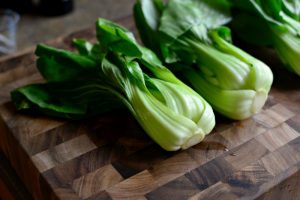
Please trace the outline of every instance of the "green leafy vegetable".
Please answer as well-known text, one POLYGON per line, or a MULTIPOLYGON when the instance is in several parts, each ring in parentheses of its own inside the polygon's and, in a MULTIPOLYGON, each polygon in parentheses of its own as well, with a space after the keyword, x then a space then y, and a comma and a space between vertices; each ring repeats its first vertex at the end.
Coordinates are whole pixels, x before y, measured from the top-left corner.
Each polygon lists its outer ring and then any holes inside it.
POLYGON ((170 0, 168 4, 157 8, 157 4, 162 5, 156 0, 138 0, 135 5, 135 20, 143 40, 146 37, 144 42, 147 46, 158 53, 165 62, 170 64, 170 69, 181 76, 184 80, 192 85, 194 89, 208 101, 215 110, 228 117, 234 119, 243 119, 247 118, 261 110, 267 99, 270 88, 273 80, 273 76, 268 66, 236 47, 231 42, 231 30, 223 25, 231 21, 230 6, 225 0, 217 0, 213 1, 209 0, 170 0), (146 5, 156 9, 156 11, 148 12, 146 5), (155 24, 152 20, 156 20, 155 24), (152 40, 148 39, 152 36, 152 40))
POLYGON ((74 39, 74 45, 78 50, 79 54, 42 45, 37 46, 36 54, 39 58, 37 62, 38 68, 48 83, 21 87, 13 91, 11 95, 16 108, 20 110, 37 110, 49 115, 73 119, 80 119, 97 115, 107 111, 124 107, 130 111, 150 137, 163 148, 170 151, 188 148, 200 142, 213 128, 215 124, 215 118, 211 106, 198 94, 175 77, 161 62, 153 52, 137 44, 131 32, 124 28, 110 21, 103 19, 99 19, 96 24, 98 43, 92 44, 82 39, 74 39))
POLYGON ((289 70, 299 75, 300 75, 300 0, 270 0, 266 1, 250 0, 231 0, 232 4, 236 11, 233 23, 233 26, 241 38, 251 43, 259 45, 271 45, 277 50, 278 55, 289 70), (241 5, 246 2, 252 9, 246 9, 241 5), (259 31, 251 31, 252 34, 249 34, 249 30, 261 30, 259 31), (253 21, 255 18, 255 24, 253 21))

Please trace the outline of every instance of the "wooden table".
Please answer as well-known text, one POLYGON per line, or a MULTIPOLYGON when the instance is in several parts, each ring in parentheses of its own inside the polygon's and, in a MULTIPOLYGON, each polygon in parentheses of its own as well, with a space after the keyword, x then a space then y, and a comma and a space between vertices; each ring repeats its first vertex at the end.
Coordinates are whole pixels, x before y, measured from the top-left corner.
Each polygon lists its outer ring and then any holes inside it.
MULTIPOLYGON (((125 112, 105 114, 94 119, 80 122, 64 121, 37 115, 33 116, 17 113, 10 102, 9 93, 12 89, 25 84, 43 81, 35 68, 35 55, 30 51, 4 61, 0 62, 0 147, 34 198, 39 199, 156 199, 252 199, 260 198, 267 199, 276 193, 268 192, 271 188, 278 192, 279 183, 288 179, 295 181, 293 177, 298 177, 300 166, 300 79, 282 69, 280 63, 271 58, 271 65, 275 75, 275 82, 267 103, 262 112, 244 121, 233 121, 217 116, 217 125, 213 132, 202 143, 184 151, 170 153, 162 150, 146 136, 130 114, 125 112)), ((70 48, 70 42, 73 37, 80 37, 94 39, 94 29, 89 29, 56 39, 49 44, 63 48, 70 48)), ((133 20, 129 17, 118 21, 127 27, 133 30, 133 20)), ((278 195, 284 199, 286 195, 282 196, 278 195)))

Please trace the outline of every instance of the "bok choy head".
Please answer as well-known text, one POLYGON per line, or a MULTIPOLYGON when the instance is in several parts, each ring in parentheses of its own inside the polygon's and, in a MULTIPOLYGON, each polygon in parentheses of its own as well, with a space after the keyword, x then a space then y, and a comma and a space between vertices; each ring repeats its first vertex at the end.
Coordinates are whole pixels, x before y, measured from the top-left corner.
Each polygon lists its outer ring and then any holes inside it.
POLYGON ((103 19, 99 19, 96 24, 98 43, 93 44, 81 39, 74 40, 74 45, 78 48, 79 54, 44 46, 38 46, 36 53, 43 62, 38 61, 38 68, 46 80, 46 84, 31 85, 19 88, 12 92, 12 98, 18 109, 37 109, 47 114, 74 119, 75 118, 84 118, 102 113, 116 108, 125 107, 130 111, 149 136, 164 149, 171 151, 188 148, 200 142, 213 128, 215 124, 214 114, 209 104, 199 95, 179 80, 166 68, 162 64, 153 52, 137 44, 132 33, 126 29, 110 21, 103 19))
POLYGON ((276 50, 280 58, 285 65, 287 69, 299 75, 300 75, 300 0, 272 0, 268 1, 246 0, 231 0, 232 6, 236 9, 233 25, 236 31, 242 39, 251 43, 259 45, 266 45, 273 46, 276 50), (250 30, 262 30, 260 31, 248 31, 250 30), (242 5, 248 5, 247 7, 242 5))
POLYGON ((128 81, 124 86, 124 93, 129 104, 130 109, 134 116, 151 138, 167 150, 172 150, 185 149, 200 142, 211 131, 215 124, 214 115, 210 106, 203 98, 176 78, 169 70, 162 65, 160 61, 153 52, 138 45, 135 41, 132 34, 126 29, 106 20, 100 19, 97 23, 97 35, 100 43, 104 48, 109 50, 114 53, 113 59, 123 72, 128 81), (148 71, 147 75, 143 71, 148 71))
POLYGON ((159 6, 158 0, 138 0, 135 6, 135 19, 141 35, 148 38, 152 35, 156 37, 152 40, 147 39, 144 43, 157 52, 162 57, 165 62, 170 64, 171 68, 177 73, 183 75, 184 79, 191 84, 196 91, 200 94, 212 105, 215 110, 228 117, 234 119, 243 119, 247 118, 261 110, 267 99, 273 78, 272 72, 265 64, 251 56, 234 46, 231 42, 231 30, 223 25, 231 21, 230 8, 226 1, 222 0, 211 1, 207 0, 170 0, 169 3, 163 6, 159 6), (146 5, 150 5, 156 12, 150 12, 146 9, 146 5), (180 69, 173 67, 178 64, 185 66, 180 69), (156 20, 156 24, 148 19, 156 20))

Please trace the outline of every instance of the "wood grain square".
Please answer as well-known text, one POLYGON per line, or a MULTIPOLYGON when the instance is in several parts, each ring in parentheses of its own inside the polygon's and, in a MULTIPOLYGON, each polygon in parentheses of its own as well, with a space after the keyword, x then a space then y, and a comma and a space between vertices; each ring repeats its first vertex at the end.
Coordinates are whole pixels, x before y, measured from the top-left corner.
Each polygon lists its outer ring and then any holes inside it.
POLYGON ((86 135, 82 135, 67 142, 56 146, 53 148, 42 152, 33 156, 32 155, 32 160, 35 164, 40 172, 44 172, 54 167, 59 164, 61 164, 67 161, 77 157, 92 150, 97 148, 97 147, 86 135))
POLYGON ((268 98, 263 108, 265 110, 266 110, 272 107, 273 106, 274 106, 279 103, 277 102, 275 97, 273 96, 275 95, 269 94, 268 98))
POLYGON ((237 120, 230 119, 224 116, 223 116, 217 112, 215 112, 216 123, 216 127, 215 125, 213 132, 221 132, 226 130, 232 127, 232 124, 237 120))
POLYGON ((12 118, 8 121, 6 121, 9 127, 13 134, 19 138, 26 140, 28 140, 33 137, 38 135, 55 128, 60 126, 66 123, 62 120, 54 119, 41 116, 31 116, 27 115, 17 114, 12 118))
POLYGON ((277 104, 268 109, 257 114, 253 117, 255 121, 264 126, 268 128, 273 128, 277 126, 291 118, 296 115, 294 113, 286 108, 281 104, 277 104))
POLYGON ((153 177, 149 172, 150 171, 146 170, 142 172, 125 180, 106 190, 113 199, 135 199, 135 198, 143 196, 151 191, 155 188, 157 188, 157 185, 153 177))
POLYGON ((233 193, 231 188, 228 184, 221 182, 217 182, 217 183, 193 196, 194 197, 189 198, 189 200, 204 200, 202 199, 209 200, 215 200, 219 199, 226 200, 238 200, 239 198, 233 193))
POLYGON ((33 137, 29 140, 24 141, 26 144, 27 149, 27 153, 32 156, 32 155, 37 154, 50 148, 52 148, 67 141, 77 137, 81 135, 86 134, 86 132, 83 127, 79 124, 71 123, 67 123, 55 128, 33 137))
POLYGON ((275 151, 261 158, 261 161, 268 172, 275 176, 283 172, 289 168, 290 167, 299 162, 300 162, 300 156, 299 152, 295 151, 296 150, 291 147, 288 144, 281 147, 275 151))
POLYGON ((259 159, 265 155, 269 152, 268 149, 261 144, 257 141, 253 139, 246 143, 233 149, 234 150, 230 150, 229 154, 225 156, 225 160, 232 165, 235 169, 239 170, 245 167, 251 163, 259 159))
MULTIPOLYGON (((14 69, 10 70, 9 70, 3 73, 0 73, 0 87, 2 88, 6 88, 12 90, 18 87, 22 86, 22 84, 28 84, 32 82, 41 81, 42 81, 42 77, 40 73, 39 74, 37 68, 31 66, 27 67, 21 66, 14 69), (38 77, 38 79, 32 79, 32 77, 38 77)), ((8 94, 10 93, 5 93, 8 94)))
MULTIPOLYGON (((8 58, 2 57, 0 59, 1 64, 0 73, 14 71, 14 70, 20 68, 18 67, 23 67, 28 70, 32 68, 35 69, 36 69, 35 64, 35 56, 33 52, 34 48, 29 48, 28 51, 22 52, 22 53, 20 52, 12 57, 8 58)), ((14 72, 14 74, 18 74, 22 75, 22 73, 18 73, 14 72)), ((2 82, 1 78, 0 81, 1 82, 2 82)))
POLYGON ((191 170, 196 168, 199 164, 191 158, 186 152, 181 152, 176 154, 172 157, 161 162, 148 169, 150 173, 153 177, 157 185, 163 185, 183 175, 191 170))
MULTIPOLYGON (((26 81, 26 77, 29 77, 33 75, 37 75, 37 69, 31 65, 29 66, 21 66, 14 69, 12 69, 2 73, 0 73, 0 87, 4 87, 19 80, 21 80, 26 81)), ((41 77, 40 74, 39 77, 41 77)), ((15 88, 14 86, 13 89, 15 88)), ((9 94, 8 92, 7 94, 9 94)))
POLYGON ((297 172, 297 173, 288 178, 278 185, 277 184, 272 190, 267 192, 260 196, 257 200, 273 200, 280 199, 285 200, 283 199, 290 200, 299 200, 300 198, 300 192, 299 188, 300 182, 300 172, 297 172))
POLYGON ((10 91, 10 88, 3 88, 3 91, 1 87, 0 94, 0 105, 2 104, 9 103, 10 99, 10 95, 9 97, 8 93, 9 95, 8 91, 10 91))
POLYGON ((257 194, 260 190, 261 185, 272 180, 275 177, 269 173, 264 167, 262 163, 258 161, 255 162, 234 173, 230 176, 227 178, 225 182, 229 184, 236 195, 240 197, 250 196, 254 194, 257 194))
POLYGON ((294 129, 300 134, 300 116, 299 114, 297 115, 296 116, 292 118, 285 122, 288 124, 288 125, 294 129))
MULTIPOLYGON (((296 90, 298 91, 293 91, 294 93, 287 94, 288 98, 289 99, 283 102, 283 103, 286 108, 299 115, 300 111, 300 105, 299 107, 300 101, 299 97, 300 95, 300 90, 296 90)), ((300 85, 299 83, 298 85, 300 85)))
MULTIPOLYGON (((271 193, 273 193, 275 189, 274 186, 279 186, 280 188, 280 190, 283 194, 284 198, 280 198, 280 196, 278 196, 275 200, 279 199, 288 200, 293 200, 287 197, 291 196, 283 193, 287 192, 284 190, 287 189, 288 189, 288 192, 293 192, 288 188, 282 188, 281 183, 289 178, 291 178, 298 172, 299 172, 300 167, 300 163, 298 163, 296 164, 291 166, 277 175, 270 181, 263 184, 260 188, 260 192, 255 195, 252 195, 253 199, 262 200, 264 199, 260 198, 262 194, 270 192, 271 193)), ((297 200, 299 199, 294 199, 297 200)))
POLYGON ((131 165, 131 163, 127 164, 119 162, 115 162, 114 164, 113 162, 113 167, 120 173, 123 178, 125 178, 125 179, 135 175, 144 170, 146 169, 141 169, 140 167, 138 168, 134 166, 131 165))
POLYGON ((53 190, 53 191, 55 195, 55 197, 50 198, 48 198, 52 196, 47 195, 43 195, 43 198, 45 198, 45 200, 59 199, 74 200, 83 200, 70 188, 57 188, 53 190))
POLYGON ((130 114, 124 110, 122 111, 118 111, 118 116, 113 112, 107 113, 96 118, 92 120, 84 121, 85 126, 88 128, 90 137, 97 143, 97 140, 101 141, 105 140, 111 144, 116 144, 120 146, 123 146, 125 151, 129 153, 134 153, 139 150, 143 149, 153 144, 153 142, 144 132, 135 120, 130 114), (118 126, 116 126, 116 122, 118 122, 118 126))
POLYGON ((84 200, 112 200, 112 199, 106 191, 103 191, 90 197, 84 200))
POLYGON ((79 197, 85 199, 100 192, 105 190, 106 189, 115 185, 123 180, 122 176, 116 171, 112 165, 107 165, 95 171, 85 175, 73 181, 73 185, 72 187, 79 197))
POLYGON ((218 158, 206 164, 191 171, 184 175, 189 179, 189 180, 201 190, 204 190, 214 184, 225 179, 228 176, 233 173, 233 169, 231 165, 226 162, 223 158, 218 158))
POLYGON ((154 165, 172 156, 173 153, 165 151, 160 147, 157 145, 152 145, 150 146, 145 148, 119 160, 118 160, 112 164, 116 169, 122 176, 125 179, 130 177, 144 170, 149 168, 154 165))
POLYGON ((124 147, 117 144, 109 144, 104 146, 100 147, 75 158, 66 162, 62 165, 59 165, 43 173, 43 175, 48 181, 52 187, 62 187, 65 183, 69 183, 73 181, 73 180, 98 169, 119 159, 128 155, 128 153, 124 147))
POLYGON ((299 153, 300 151, 300 137, 297 137, 297 138, 291 141, 291 143, 290 141, 288 145, 292 147, 295 151, 299 153))
MULTIPOLYGON (((30 68, 29 70, 24 67, 20 66, 22 67, 15 68, 17 69, 12 69, 4 72, 0 72, 0 87, 3 87, 8 84, 17 80, 21 78, 20 77, 21 73, 25 73, 23 75, 23 77, 30 76, 35 72, 31 71, 34 69, 36 73, 37 70, 33 68, 30 68), (26 73, 26 70, 30 71, 28 72, 30 73, 26 73)), ((7 93, 4 95, 7 96, 7 93)), ((2 65, 1 68, 2 70, 2 65)))
POLYGON ((147 199, 152 200, 157 200, 155 199, 164 200, 170 200, 170 199, 174 200, 178 200, 187 199, 201 191, 184 176, 182 176, 156 189, 145 195, 147 199))
POLYGON ((273 151, 286 144, 290 141, 298 137, 299 135, 297 132, 285 123, 283 123, 277 127, 269 130, 266 132, 256 137, 256 140, 266 147, 269 151, 273 151))
POLYGON ((255 122, 255 121, 251 119, 248 119, 243 121, 237 122, 234 123, 233 126, 225 131, 221 132, 221 134, 226 140, 230 142, 227 146, 228 149, 231 149, 245 142, 266 131, 266 129, 259 124, 255 122))
POLYGON ((202 142, 198 144, 187 150, 187 152, 199 165, 199 166, 204 164, 222 154, 228 151, 229 146, 229 142, 218 132, 214 132, 206 137, 202 142))

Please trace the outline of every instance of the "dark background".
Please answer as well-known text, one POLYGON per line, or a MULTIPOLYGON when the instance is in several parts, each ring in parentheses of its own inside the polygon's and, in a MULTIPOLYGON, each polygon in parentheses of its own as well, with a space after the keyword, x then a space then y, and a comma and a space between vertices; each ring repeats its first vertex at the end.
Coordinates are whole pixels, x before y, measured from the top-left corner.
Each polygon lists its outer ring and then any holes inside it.
MULTIPOLYGON (((30 0, 0 0, 0 7, 8 6, 8 4, 13 5, 17 4, 21 7, 20 11, 21 17, 18 24, 17 39, 17 51, 22 50, 26 48, 34 46, 38 43, 44 42, 59 37, 59 36, 69 34, 75 31, 81 30, 86 28, 93 27, 95 22, 98 17, 106 18, 112 20, 116 20, 131 15, 134 2, 134 0, 73 0, 74 7, 73 11, 65 15, 53 16, 48 16, 37 12, 36 8, 27 8, 29 7, 24 5, 30 0)), ((45 0, 48 2, 57 1, 55 0, 45 0)))

